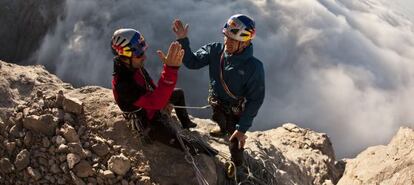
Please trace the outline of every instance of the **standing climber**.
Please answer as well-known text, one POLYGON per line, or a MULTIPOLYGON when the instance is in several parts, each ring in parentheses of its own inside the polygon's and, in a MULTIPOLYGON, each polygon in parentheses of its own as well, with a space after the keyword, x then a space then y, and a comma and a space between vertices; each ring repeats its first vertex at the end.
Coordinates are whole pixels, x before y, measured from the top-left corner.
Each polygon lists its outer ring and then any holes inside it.
POLYGON ((176 36, 177 40, 182 46, 185 52, 183 60, 184 65, 190 69, 199 69, 205 66, 209 66, 210 83, 209 102, 212 106, 213 110, 212 120, 218 123, 220 129, 212 130, 210 134, 216 137, 223 136, 229 133, 230 151, 233 161, 239 168, 243 163, 243 149, 247 136, 245 136, 246 131, 251 127, 253 120, 257 113, 263 102, 265 93, 264 70, 262 62, 253 56, 253 45, 251 42, 255 35, 255 23, 252 18, 242 14, 237 14, 230 17, 224 26, 222 32, 224 35, 224 44, 220 43, 213 43, 202 46, 200 49, 193 53, 190 47, 188 36, 188 25, 185 26, 179 19, 173 21, 172 28, 176 36))
MULTIPOLYGON (((177 140, 177 132, 169 124, 169 117, 160 112, 171 100, 171 94, 173 94, 172 103, 185 106, 183 90, 174 91, 177 79, 177 74, 183 59, 184 51, 178 42, 172 42, 166 56, 160 49, 157 52, 160 59, 163 63, 163 69, 157 87, 153 82, 151 78, 143 66, 146 59, 145 53, 147 45, 141 33, 133 29, 117 29, 112 36, 111 46, 114 56, 114 70, 112 84, 113 93, 116 101, 120 109, 127 115, 132 115, 137 121, 134 125, 136 129, 144 132, 143 134, 152 139, 177 148, 182 149, 182 147, 177 140)), ((192 127, 187 113, 184 109, 177 112, 183 127, 192 127)), ((194 153, 195 149, 191 142, 184 140, 185 143, 194 153)))

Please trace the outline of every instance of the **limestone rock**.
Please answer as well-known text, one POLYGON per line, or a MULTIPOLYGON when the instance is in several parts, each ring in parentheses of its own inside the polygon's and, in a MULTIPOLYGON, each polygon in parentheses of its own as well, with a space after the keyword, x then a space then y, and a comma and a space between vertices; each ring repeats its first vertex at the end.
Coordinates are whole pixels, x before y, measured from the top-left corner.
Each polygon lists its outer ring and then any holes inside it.
POLYGON ((26 147, 27 145, 27 147, 32 145, 31 144, 31 143, 33 139, 33 136, 31 132, 27 132, 25 136, 24 137, 23 141, 26 147))
POLYGON ((6 148, 8 153, 11 154, 13 153, 16 147, 16 142, 6 142, 5 145, 6 148))
POLYGON ((94 173, 94 172, 91 165, 87 161, 83 160, 81 161, 75 166, 73 170, 76 174, 77 176, 82 178, 84 177, 88 177, 93 175, 94 173))
POLYGON ((66 141, 62 136, 58 135, 56 138, 56 142, 57 146, 62 145, 60 144, 65 144, 66 142, 66 141))
POLYGON ((30 154, 28 150, 26 149, 23 150, 17 155, 14 163, 17 170, 19 171, 25 168, 29 165, 30 161, 30 154))
POLYGON ((116 155, 111 157, 108 161, 108 169, 112 171, 118 175, 122 176, 130 169, 131 165, 130 160, 122 154, 120 155, 116 155))
POLYGON ((62 127, 61 131, 63 135, 67 142, 71 143, 72 142, 76 142, 76 143, 80 142, 79 136, 78 135, 75 129, 71 126, 67 124, 64 124, 62 127))
POLYGON ((48 148, 50 145, 50 141, 47 137, 43 137, 42 140, 42 144, 44 148, 48 148))
POLYGON ((336 183, 342 175, 335 165, 335 157, 332 145, 328 137, 324 134, 301 128, 294 124, 288 123, 276 129, 260 132, 247 133, 251 141, 246 146, 256 152, 249 153, 254 157, 265 159, 264 156, 269 156, 274 162, 279 169, 287 173, 276 173, 277 175, 278 183, 287 184, 291 181, 301 184, 306 184, 310 182, 313 184, 323 184, 328 181, 336 183), (298 174, 294 171, 303 171, 306 175, 302 174, 298 174), (261 153, 263 155, 257 155, 261 153))
POLYGON ((65 97, 63 101, 63 109, 67 112, 73 113, 76 114, 81 114, 83 111, 83 103, 78 99, 70 97, 65 97))
POLYGON ((370 147, 361 153, 354 159, 347 160, 347 162, 343 176, 337 185, 346 185, 351 184, 355 185, 376 184, 413 184, 414 180, 414 151, 413 153, 414 145, 414 130, 407 128, 401 128, 398 132, 387 146, 378 146, 370 147))
POLYGON ((9 133, 10 131, 11 136, 15 137, 15 138, 19 137, 20 128, 16 125, 13 125, 10 130, 9 133))
POLYGON ((68 153, 70 154, 67 154, 67 160, 66 158, 68 165, 69 169, 72 169, 79 161, 80 163, 81 158, 77 155, 72 153, 68 153))
POLYGON ((60 173, 60 170, 57 164, 52 164, 50 168, 50 170, 53 174, 57 174, 60 173))
POLYGON ((0 172, 3 173, 12 173, 10 172, 14 171, 14 167, 13 165, 8 158, 1 158, 0 161, 0 172))
POLYGON ((60 144, 57 150, 57 152, 62 153, 68 153, 69 151, 69 147, 68 146, 64 144, 60 144))
POLYGON ((44 134, 48 136, 52 136, 55 134, 55 130, 57 126, 57 118, 50 114, 46 114, 41 116, 32 115, 24 118, 23 121, 23 126, 27 129, 44 134))
POLYGON ((78 177, 71 171, 70 170, 70 174, 72 178, 72 181, 77 185, 86 185, 84 181, 78 177))
POLYGON ((33 168, 29 166, 28 168, 27 166, 27 172, 30 176, 32 178, 36 181, 42 178, 41 174, 37 169, 33 169, 33 168))
POLYGON ((97 143, 93 145, 92 146, 92 151, 96 154, 101 157, 104 156, 109 153, 109 147, 106 143, 100 142, 97 143))
POLYGON ((99 172, 102 177, 103 175, 103 177, 108 179, 109 178, 115 178, 115 177, 114 173, 110 170, 102 170, 99 172))
POLYGON ((63 93, 64 92, 60 90, 57 94, 56 97, 55 106, 60 109, 64 108, 63 107, 63 102, 65 98, 63 93))
POLYGON ((80 143, 68 143, 68 145, 70 152, 78 155, 82 158, 85 158, 86 156, 85 152, 83 148, 80 143))

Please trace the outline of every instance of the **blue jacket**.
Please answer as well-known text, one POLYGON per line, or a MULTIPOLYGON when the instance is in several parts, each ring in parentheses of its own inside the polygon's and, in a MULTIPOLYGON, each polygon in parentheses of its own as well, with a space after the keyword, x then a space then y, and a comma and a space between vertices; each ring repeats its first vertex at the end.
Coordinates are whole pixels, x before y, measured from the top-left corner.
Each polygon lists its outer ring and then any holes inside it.
MULTIPOLYGON (((253 120, 257 113, 263 102, 265 93, 264 70, 262 62, 257 59, 253 56, 253 47, 251 43, 241 54, 229 56, 224 53, 224 80, 230 91, 232 93, 238 97, 245 97, 247 101, 246 100, 245 108, 241 115, 239 122, 236 125, 236 129, 244 133, 251 127, 253 120)), ((202 46, 200 49, 193 53, 189 45, 189 38, 178 39, 185 52, 183 62, 186 67, 190 69, 199 69, 205 66, 209 65, 210 84, 212 88, 212 94, 222 102, 233 104, 237 101, 228 95, 224 89, 220 81, 220 58, 223 51, 224 45, 220 43, 213 43, 202 46)))

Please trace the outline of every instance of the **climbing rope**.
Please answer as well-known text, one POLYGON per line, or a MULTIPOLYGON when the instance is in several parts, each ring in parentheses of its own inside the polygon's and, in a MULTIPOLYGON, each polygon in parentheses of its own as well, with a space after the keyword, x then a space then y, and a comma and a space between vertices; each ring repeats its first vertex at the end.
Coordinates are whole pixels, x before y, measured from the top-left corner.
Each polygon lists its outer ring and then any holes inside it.
POLYGON ((178 106, 174 105, 173 108, 178 108, 193 109, 205 109, 211 107, 211 105, 207 105, 199 107, 193 106, 178 106))
MULTIPOLYGON (((261 156, 258 160, 252 157, 246 152, 244 156, 245 156, 245 166, 248 172, 243 175, 246 175, 247 177, 239 182, 235 181, 240 185, 248 184, 257 185, 276 185, 277 181, 276 180, 276 173, 278 170, 275 164, 271 161, 269 157, 265 158, 265 157, 269 155, 267 154, 263 151, 256 151, 256 153, 261 156)), ((253 151, 249 148, 245 148, 251 153, 253 153, 253 151)))
POLYGON ((179 142, 181 146, 184 151, 185 155, 184 157, 186 161, 190 164, 195 172, 197 181, 199 185, 209 185, 208 181, 206 179, 201 172, 194 159, 190 152, 188 147, 186 147, 183 141, 183 136, 179 129, 174 123, 170 123, 170 126, 176 131, 177 135, 177 139, 179 142))
MULTIPOLYGON (((267 154, 262 151, 256 151, 257 155, 261 155, 259 159, 256 159, 248 154, 254 152, 249 148, 245 148, 244 159, 244 163, 243 168, 247 170, 245 171, 242 169, 237 169, 237 168, 230 158, 226 153, 219 152, 218 155, 222 157, 225 161, 225 166, 228 167, 227 163, 228 164, 234 167, 233 177, 229 177, 225 180, 224 185, 232 185, 230 184, 239 185, 277 185, 276 177, 276 173, 278 170, 276 166, 272 160, 268 156, 266 159, 267 154)), ((229 169, 224 169, 227 170, 229 169)))
MULTIPOLYGON (((275 164, 271 160, 268 156, 264 151, 255 151, 260 157, 259 159, 255 159, 247 153, 254 153, 250 148, 246 148, 245 154, 244 155, 245 165, 242 167, 246 169, 246 172, 242 170, 237 169, 235 165, 231 160, 229 155, 219 151, 217 155, 221 156, 226 162, 224 163, 234 167, 234 176, 229 178, 224 182, 225 184, 246 185, 250 184, 255 185, 276 185, 277 181, 276 180, 277 175, 275 174, 278 170, 275 164), (242 179, 238 179, 240 174, 247 178, 242 179)), ((206 179, 203 175, 198 167, 194 158, 191 154, 188 147, 186 147, 183 141, 184 133, 180 130, 176 124, 172 123, 166 123, 174 129, 177 134, 177 139, 181 146, 185 154, 184 158, 192 167, 195 173, 197 181, 199 185, 210 185, 206 179)), ((124 112, 124 117, 132 122, 133 126, 137 129, 138 133, 143 136, 145 141, 147 136, 143 126, 136 114, 139 110, 131 112, 124 112)), ((190 134, 186 134, 186 139, 193 140, 200 144, 198 145, 213 156, 213 154, 209 152, 215 149, 207 148, 208 144, 200 138, 190 134)), ((200 109, 207 108, 211 105, 207 105, 202 107, 196 107, 174 106, 174 108, 196 108, 200 109)))

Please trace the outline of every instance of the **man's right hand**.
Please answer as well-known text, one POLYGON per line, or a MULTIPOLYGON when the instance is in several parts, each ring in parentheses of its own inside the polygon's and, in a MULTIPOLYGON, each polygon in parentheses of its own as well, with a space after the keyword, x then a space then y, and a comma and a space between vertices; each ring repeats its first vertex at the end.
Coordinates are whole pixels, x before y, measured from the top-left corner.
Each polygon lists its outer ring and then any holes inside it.
POLYGON ((181 46, 177 41, 171 43, 168 51, 167 56, 160 50, 157 51, 158 54, 162 62, 168 66, 177 67, 181 66, 183 57, 184 55, 184 51, 181 46))
POLYGON ((185 28, 182 21, 178 19, 175 19, 172 24, 172 29, 176 35, 176 39, 178 40, 179 39, 185 38, 187 37, 189 25, 187 24, 186 23, 185 28))

